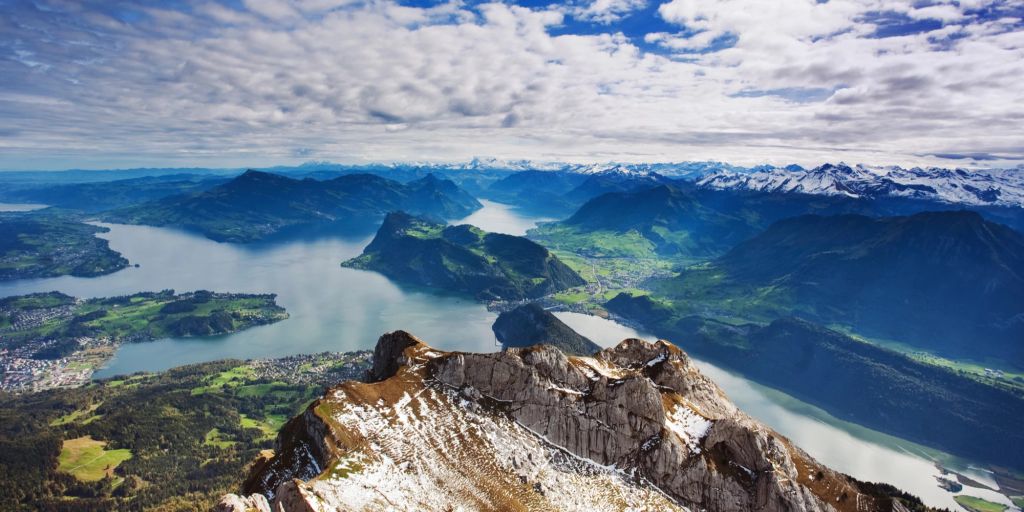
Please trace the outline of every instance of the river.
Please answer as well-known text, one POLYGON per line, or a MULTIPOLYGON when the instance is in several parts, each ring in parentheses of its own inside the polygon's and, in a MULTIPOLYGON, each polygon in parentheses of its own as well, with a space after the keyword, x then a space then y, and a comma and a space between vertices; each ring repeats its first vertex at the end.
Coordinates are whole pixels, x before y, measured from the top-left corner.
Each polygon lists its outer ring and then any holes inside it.
MULTIPOLYGON (((372 349, 381 333, 404 328, 441 350, 493 351, 497 348, 490 328, 496 316, 474 300, 398 285, 377 273, 342 268, 339 262, 358 255, 371 238, 299 240, 285 243, 240 245, 218 243, 193 234, 163 228, 104 224, 111 231, 100 235, 138 267, 95 278, 60 277, 0 283, 0 297, 54 289, 78 297, 100 297, 172 288, 178 291, 203 290, 278 294, 278 301, 290 314, 289 320, 228 335, 206 338, 177 338, 121 346, 108 366, 95 374, 99 378, 140 371, 155 371, 185 364, 228 358, 266 358, 302 353, 372 349)), ((921 497, 928 505, 958 509, 950 494, 938 487, 933 477, 939 473, 931 458, 994 487, 989 475, 969 468, 969 464, 926 448, 836 419, 817 408, 702 361, 696 361, 701 370, 713 378, 744 411, 782 433, 825 464, 864 480, 888 482, 921 497)), ((524 216, 504 205, 485 201, 483 209, 455 223, 471 223, 485 230, 520 235, 544 219, 524 216)), ((628 337, 652 337, 606 319, 574 313, 557 313, 563 321, 605 347, 628 337)), ((997 493, 970 489, 970 494, 1009 504, 1008 500, 997 493)))

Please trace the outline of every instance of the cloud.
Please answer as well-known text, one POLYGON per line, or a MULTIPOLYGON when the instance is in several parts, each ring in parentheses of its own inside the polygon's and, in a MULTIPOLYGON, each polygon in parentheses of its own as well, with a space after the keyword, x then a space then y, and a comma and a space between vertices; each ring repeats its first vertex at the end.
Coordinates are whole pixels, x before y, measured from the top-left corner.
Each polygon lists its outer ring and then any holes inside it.
POLYGON ((619 20, 630 13, 644 8, 648 5, 648 0, 592 0, 585 4, 568 10, 574 17, 581 20, 605 24, 609 24, 619 20))
POLYGON ((233 4, 197 0, 172 8, 119 0, 67 2, 15 2, 0 23, 0 111, 6 130, 0 137, 0 167, 115 165, 249 165, 293 162, 311 147, 319 158, 353 161, 465 159, 480 153, 513 158, 681 160, 694 158, 756 163, 765 161, 818 163, 842 152, 845 159, 882 163, 926 163, 946 154, 1016 154, 1002 149, 1019 146, 1019 125, 1024 116, 1024 39, 1020 20, 1002 2, 936 3, 926 8, 898 0, 785 0, 766 6, 758 0, 670 0, 657 7, 630 0, 529 8, 499 3, 471 5, 458 1, 419 7, 382 0, 254 0, 233 4), (937 21, 937 28, 925 31, 892 29, 894 23, 913 23, 919 16, 937 21), (656 12, 646 31, 635 29, 641 12, 656 12), (876 37, 882 23, 892 37, 876 37), (588 15, 586 31, 576 23, 588 15))

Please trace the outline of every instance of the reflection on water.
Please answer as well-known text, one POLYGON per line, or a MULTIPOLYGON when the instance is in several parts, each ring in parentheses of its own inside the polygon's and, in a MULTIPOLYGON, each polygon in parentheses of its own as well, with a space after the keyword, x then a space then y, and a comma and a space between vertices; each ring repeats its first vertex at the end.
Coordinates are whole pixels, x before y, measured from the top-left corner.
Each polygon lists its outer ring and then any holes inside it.
MULTIPOLYGON (((700 370, 715 381, 740 409, 789 438, 823 464, 862 480, 889 483, 918 496, 929 506, 961 510, 950 493, 938 487, 935 477, 941 474, 932 460, 938 459, 947 467, 974 477, 979 471, 969 469, 966 462, 907 441, 840 420, 820 409, 775 390, 760 385, 705 361, 692 358, 700 370)), ((613 346, 626 337, 655 340, 654 336, 600 317, 559 311, 556 316, 575 330, 603 347, 613 346)), ((1005 496, 993 491, 970 489, 965 493, 1008 505, 1012 504, 1005 496)), ((997 488, 992 478, 981 475, 977 480, 997 488)))

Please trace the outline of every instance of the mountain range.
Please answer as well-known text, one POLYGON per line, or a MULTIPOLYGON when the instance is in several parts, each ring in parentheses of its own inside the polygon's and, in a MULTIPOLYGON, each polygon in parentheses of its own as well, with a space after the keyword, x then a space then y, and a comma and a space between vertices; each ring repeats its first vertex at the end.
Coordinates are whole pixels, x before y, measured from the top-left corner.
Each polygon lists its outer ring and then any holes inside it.
POLYGON ((909 216, 876 218, 857 215, 818 216, 808 215, 782 220, 708 264, 684 271, 680 276, 654 287, 674 300, 685 301, 718 297, 757 297, 781 310, 795 311, 825 323, 846 324, 862 335, 883 339, 893 339, 952 358, 983 360, 990 357, 1024 368, 1024 248, 1024 235, 997 223, 993 223, 970 211, 924 212, 909 216))
POLYGON ((435 350, 407 333, 398 331, 380 337, 367 382, 347 381, 333 388, 283 427, 273 455, 257 461, 243 489, 248 496, 226 495, 218 507, 219 512, 341 510, 659 510, 865 512, 924 510, 921 502, 890 487, 864 483, 825 467, 782 436, 738 410, 712 381, 702 375, 683 352, 665 341, 654 343, 630 339, 590 357, 570 357, 550 346, 508 350, 493 354, 451 353, 435 350))
POLYGON ((400 209, 443 220, 463 217, 482 207, 478 201, 451 181, 430 175, 405 184, 370 174, 352 174, 321 181, 308 178, 299 180, 275 174, 250 170, 227 182, 207 190, 188 195, 174 196, 103 214, 104 220, 126 223, 176 227, 199 232, 216 241, 245 243, 310 231, 372 231, 388 211, 400 209))
POLYGON ((771 192, 836 195, 863 198, 908 198, 966 205, 992 205, 1024 207, 1024 169, 976 170, 914 167, 909 169, 896 166, 874 167, 839 163, 822 165, 813 169, 768 167, 746 172, 723 170, 712 173, 695 180, 699 186, 720 189, 744 189, 771 192))
POLYGON ((401 212, 393 212, 388 214, 373 240, 359 257, 344 262, 342 266, 375 271, 402 282, 470 294, 480 300, 519 300, 539 297, 586 283, 580 276, 542 246, 522 237, 486 232, 469 225, 447 226, 401 212))

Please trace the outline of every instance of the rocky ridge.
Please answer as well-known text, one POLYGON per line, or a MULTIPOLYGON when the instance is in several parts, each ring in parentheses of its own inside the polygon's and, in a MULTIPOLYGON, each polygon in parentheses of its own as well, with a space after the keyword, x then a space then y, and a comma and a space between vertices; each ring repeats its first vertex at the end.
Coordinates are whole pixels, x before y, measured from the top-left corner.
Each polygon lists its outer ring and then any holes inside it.
POLYGON ((651 343, 631 338, 592 357, 571 357, 550 346, 511 349, 493 354, 448 353, 435 350, 409 334, 398 330, 380 337, 367 382, 346 382, 334 388, 283 428, 273 457, 258 461, 245 485, 246 498, 228 495, 217 509, 223 511, 262 510, 280 512, 335 510, 640 510, 783 511, 871 511, 906 510, 904 502, 817 463, 788 440, 739 411, 712 381, 701 374, 682 351, 665 341, 651 343))

